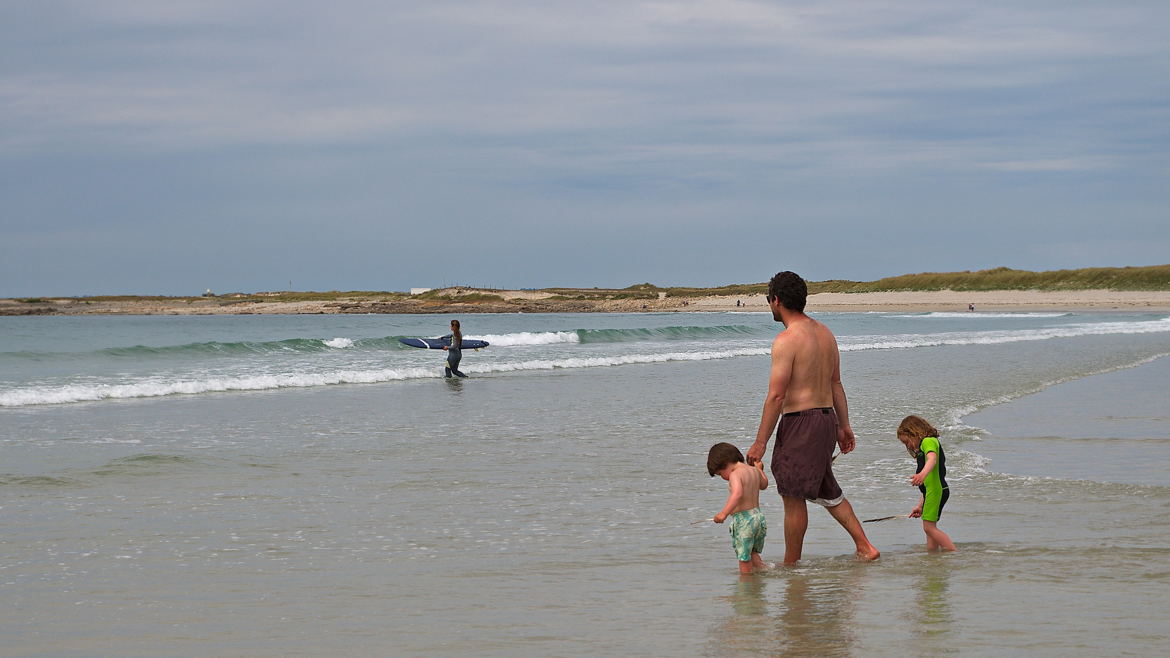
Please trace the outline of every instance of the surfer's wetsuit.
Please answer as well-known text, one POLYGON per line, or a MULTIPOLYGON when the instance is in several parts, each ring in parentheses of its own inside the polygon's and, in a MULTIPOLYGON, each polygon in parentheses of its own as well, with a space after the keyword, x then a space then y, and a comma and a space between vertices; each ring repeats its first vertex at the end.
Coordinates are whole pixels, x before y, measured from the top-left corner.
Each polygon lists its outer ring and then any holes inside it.
POLYGON ((949 488, 945 479, 946 472, 944 452, 937 437, 927 437, 922 440, 919 450, 916 454, 917 466, 916 473, 921 472, 925 465, 927 452, 935 452, 937 456, 937 463, 919 487, 924 499, 921 518, 925 521, 938 521, 942 511, 949 497, 949 488))
POLYGON ((453 375, 460 377, 466 377, 466 375, 458 370, 458 366, 461 360, 461 354, 462 340, 461 336, 456 338, 454 334, 449 334, 443 338, 451 338, 451 344, 447 351, 447 365, 445 369, 445 376, 449 378, 453 375))

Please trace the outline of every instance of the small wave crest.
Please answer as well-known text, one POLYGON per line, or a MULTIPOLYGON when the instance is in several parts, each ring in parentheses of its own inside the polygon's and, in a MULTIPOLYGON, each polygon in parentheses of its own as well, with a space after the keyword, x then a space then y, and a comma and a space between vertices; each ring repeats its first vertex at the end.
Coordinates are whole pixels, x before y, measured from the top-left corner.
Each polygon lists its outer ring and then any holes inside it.
POLYGON ((1170 317, 1155 320, 1124 322, 1083 323, 1056 327, 1009 331, 955 332, 928 334, 909 334, 886 336, 852 336, 839 339, 841 351, 854 351, 880 349, 896 349, 941 346, 974 345, 987 345, 1100 335, 1122 335, 1170 332, 1170 317))
POLYGON ((120 384, 78 384, 59 386, 32 387, 0 392, 0 407, 10 407, 74 403, 119 399, 148 398, 173 395, 241 391, 254 391, 358 383, 376 383, 436 376, 435 368, 415 368, 339 371, 313 374, 297 373, 210 378, 173 381, 143 381, 120 384))
POLYGON ((966 319, 1011 318, 1015 319, 1068 317, 1075 314, 1068 312, 926 312, 928 313, 888 315, 888 317, 899 318, 962 318, 966 319))
POLYGON ((558 332, 524 332, 504 334, 494 334, 467 336, 466 338, 486 341, 492 346, 533 346, 576 343, 580 342, 577 332, 566 331, 558 332))
POLYGON ((74 480, 49 476, 30 476, 7 474, 0 474, 0 486, 29 487, 37 488, 58 487, 74 486, 79 483, 74 480))
POLYGON ((186 468, 202 465, 200 460, 182 455, 147 453, 133 455, 112 460, 104 466, 93 471, 93 475, 101 476, 139 474, 155 474, 180 468, 186 468))
POLYGON ((662 340, 690 340, 726 338, 731 339, 755 334, 757 332, 752 327, 740 325, 723 325, 721 326, 676 326, 649 328, 615 329, 583 329, 576 331, 582 343, 607 343, 633 341, 662 340))
POLYGON ((532 346, 587 343, 613 343, 639 341, 670 340, 696 340, 727 337, 732 338, 755 334, 751 327, 737 325, 708 327, 700 326, 678 326, 650 328, 598 329, 579 329, 571 331, 539 332, 525 332, 491 335, 476 335, 467 337, 486 341, 495 346, 532 346))

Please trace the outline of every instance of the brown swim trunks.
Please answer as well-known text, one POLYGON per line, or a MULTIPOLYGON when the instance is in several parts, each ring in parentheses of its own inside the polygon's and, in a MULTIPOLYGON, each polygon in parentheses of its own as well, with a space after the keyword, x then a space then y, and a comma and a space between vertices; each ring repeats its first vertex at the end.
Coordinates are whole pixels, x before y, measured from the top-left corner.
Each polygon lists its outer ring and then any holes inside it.
POLYGON ((832 472, 832 456, 837 440, 837 418, 832 408, 817 408, 796 412, 784 413, 778 426, 775 446, 773 452, 771 468, 780 495, 801 498, 828 507, 834 507, 844 500, 843 494, 832 472))

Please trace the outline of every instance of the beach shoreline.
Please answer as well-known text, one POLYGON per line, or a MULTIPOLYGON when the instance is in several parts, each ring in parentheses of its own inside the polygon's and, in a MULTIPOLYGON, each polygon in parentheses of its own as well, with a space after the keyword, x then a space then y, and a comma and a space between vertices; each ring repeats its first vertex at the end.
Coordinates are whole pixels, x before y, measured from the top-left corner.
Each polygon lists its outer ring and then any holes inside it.
MULTIPOLYGON (((395 313, 434 314, 482 313, 667 312, 768 312, 768 306, 764 295, 661 296, 656 299, 571 299, 539 291, 516 291, 457 289, 446 299, 404 299, 388 300, 358 296, 306 301, 262 301, 224 297, 182 298, 137 298, 90 300, 84 298, 0 299, 0 315, 203 315, 395 313), (491 300, 475 299, 490 294, 491 300)), ((1024 312, 1121 311, 1170 312, 1170 291, 1067 290, 1063 291, 1015 290, 970 292, 945 290, 848 293, 821 293, 808 296, 808 312, 966 312, 973 306, 975 311, 1024 312)))

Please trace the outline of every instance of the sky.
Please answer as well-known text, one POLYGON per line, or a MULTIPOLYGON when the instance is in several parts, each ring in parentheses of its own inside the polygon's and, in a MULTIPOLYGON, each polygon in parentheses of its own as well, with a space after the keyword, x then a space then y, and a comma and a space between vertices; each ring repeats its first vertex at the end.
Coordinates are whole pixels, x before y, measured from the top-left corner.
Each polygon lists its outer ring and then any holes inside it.
POLYGON ((1170 4, 1162 0, 747 1, 743 0, 498 1, 6 0, 0 4, 0 297, 120 294, 179 295, 286 290, 391 290, 458 285, 504 288, 666 286, 711 286, 765 281, 782 269, 813 279, 869 280, 905 273, 1010 267, 1031 270, 1170 264, 1170 4))

